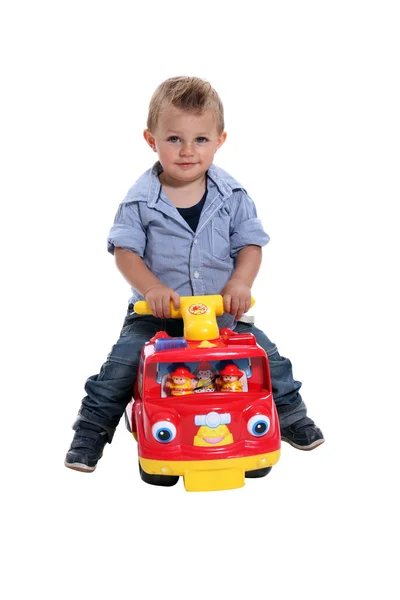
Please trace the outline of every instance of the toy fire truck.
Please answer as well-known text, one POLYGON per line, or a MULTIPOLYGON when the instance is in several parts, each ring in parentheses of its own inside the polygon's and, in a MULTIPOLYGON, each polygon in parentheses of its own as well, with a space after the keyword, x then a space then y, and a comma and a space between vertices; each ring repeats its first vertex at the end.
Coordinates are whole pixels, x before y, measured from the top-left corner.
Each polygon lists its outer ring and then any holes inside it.
MULTIPOLYGON (((165 332, 160 332, 143 346, 133 400, 126 409, 126 423, 138 443, 139 467, 142 479, 149 484, 172 486, 182 477, 187 491, 225 490, 243 487, 246 477, 261 477, 267 474, 280 457, 280 436, 279 423, 272 395, 269 369, 266 355, 252 334, 236 333, 228 329, 218 329, 216 317, 223 313, 223 300, 221 296, 180 297, 180 308, 176 311, 171 304, 171 317, 184 319, 184 336, 180 338, 169 337, 165 332)), ((152 314, 146 301, 135 303, 135 311, 140 314, 152 314)))

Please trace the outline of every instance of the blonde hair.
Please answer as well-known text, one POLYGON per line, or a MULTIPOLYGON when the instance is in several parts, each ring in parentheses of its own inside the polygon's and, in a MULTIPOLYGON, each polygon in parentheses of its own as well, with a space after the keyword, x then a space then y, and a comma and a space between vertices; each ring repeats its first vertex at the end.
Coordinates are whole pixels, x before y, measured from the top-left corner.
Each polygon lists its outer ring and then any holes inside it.
POLYGON ((219 96, 210 83, 202 79, 195 77, 180 76, 167 79, 157 87, 150 101, 147 123, 147 128, 154 133, 161 112, 170 106, 195 114, 200 114, 207 110, 213 111, 215 115, 218 133, 221 134, 224 130, 224 115, 223 106, 219 96))

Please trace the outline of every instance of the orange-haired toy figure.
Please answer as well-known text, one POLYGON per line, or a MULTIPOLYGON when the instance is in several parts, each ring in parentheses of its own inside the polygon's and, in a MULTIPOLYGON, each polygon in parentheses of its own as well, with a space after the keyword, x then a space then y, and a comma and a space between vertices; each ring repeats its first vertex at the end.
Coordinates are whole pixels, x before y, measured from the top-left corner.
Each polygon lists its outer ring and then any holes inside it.
POLYGON ((195 376, 185 367, 178 367, 169 375, 173 382, 167 381, 165 386, 170 389, 173 396, 180 396, 190 394, 192 394, 197 382, 195 376))
POLYGON ((243 372, 239 370, 237 366, 233 362, 225 366, 220 372, 216 382, 220 387, 220 391, 225 392, 242 392, 242 384, 239 379, 243 376, 243 372))

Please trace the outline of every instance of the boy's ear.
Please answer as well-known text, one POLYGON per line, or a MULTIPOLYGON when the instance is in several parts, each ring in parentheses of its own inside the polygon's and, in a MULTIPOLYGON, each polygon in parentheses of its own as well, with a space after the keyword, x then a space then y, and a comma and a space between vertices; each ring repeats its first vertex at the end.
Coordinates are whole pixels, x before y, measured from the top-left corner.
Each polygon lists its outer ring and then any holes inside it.
POLYGON ((225 143, 227 136, 227 132, 224 131, 218 138, 217 141, 217 149, 218 149, 225 143))
POLYGON ((145 139, 148 144, 152 149, 155 152, 157 152, 155 140, 154 136, 151 133, 148 129, 145 129, 143 133, 143 135, 145 139))

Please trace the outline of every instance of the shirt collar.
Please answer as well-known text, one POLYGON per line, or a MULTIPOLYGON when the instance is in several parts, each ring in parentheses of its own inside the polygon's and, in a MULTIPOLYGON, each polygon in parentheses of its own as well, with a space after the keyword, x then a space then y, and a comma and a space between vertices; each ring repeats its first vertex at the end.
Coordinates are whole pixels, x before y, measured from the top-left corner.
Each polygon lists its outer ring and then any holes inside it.
MULTIPOLYGON (((152 168, 146 171, 136 182, 129 191, 123 202, 125 203, 135 201, 145 201, 150 208, 153 208, 159 200, 160 196, 161 185, 158 177, 163 171, 161 164, 157 161, 152 168)), ((240 189, 243 190, 243 187, 232 177, 225 171, 213 164, 207 170, 208 183, 208 189, 213 185, 217 188, 222 200, 225 200, 231 196, 234 190, 240 189)))

